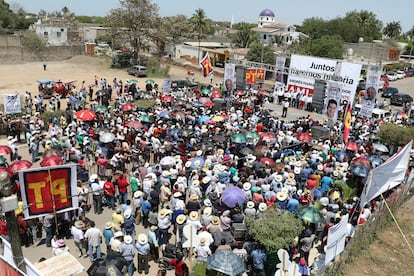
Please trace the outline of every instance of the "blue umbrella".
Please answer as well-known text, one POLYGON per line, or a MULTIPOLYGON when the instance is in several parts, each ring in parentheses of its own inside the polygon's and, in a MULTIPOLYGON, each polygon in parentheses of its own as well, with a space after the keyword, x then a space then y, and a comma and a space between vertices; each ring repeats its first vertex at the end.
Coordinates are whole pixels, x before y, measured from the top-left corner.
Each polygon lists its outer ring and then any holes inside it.
POLYGON ((290 149, 286 149, 283 151, 283 155, 284 157, 291 156, 295 156, 296 154, 294 150, 290 149))
POLYGON ((194 158, 191 161, 191 166, 189 167, 193 168, 191 169, 202 168, 204 164, 204 157, 200 156, 198 156, 194 158))
POLYGON ((210 116, 206 115, 201 116, 198 120, 199 124, 201 124, 205 121, 210 119, 210 116))
POLYGON ((37 82, 44 85, 51 84, 55 83, 55 81, 47 79, 41 79, 37 80, 37 82))
POLYGON ((165 118, 169 116, 170 114, 171 113, 167 110, 165 109, 161 111, 158 115, 159 118, 165 118))
POLYGON ((383 161, 379 156, 375 155, 370 155, 366 158, 371 162, 372 167, 374 168, 382 164, 383 162, 383 161))
POLYGON ((203 106, 203 103, 202 103, 198 101, 195 101, 191 104, 196 107, 200 107, 203 106))
POLYGON ((229 187, 227 187, 223 192, 221 197, 222 201, 226 206, 230 208, 234 208, 237 205, 242 206, 244 203, 246 199, 245 198, 244 193, 240 188, 233 186, 229 187))
POLYGON ((172 128, 174 129, 167 130, 169 131, 167 132, 169 137, 171 137, 177 140, 179 139, 178 132, 179 134, 180 129, 176 128, 172 128))
POLYGON ((350 167, 350 171, 353 175, 361 177, 367 177, 369 172, 369 169, 361 165, 354 165, 350 167))
POLYGON ((348 153, 345 151, 336 151, 335 153, 335 157, 340 161, 344 160, 345 156, 348 156, 348 153))
POLYGON ((246 270, 245 266, 245 262, 237 255, 231 251, 219 251, 208 257, 206 265, 207 269, 216 271, 224 273, 225 275, 234 276, 241 275, 246 270))

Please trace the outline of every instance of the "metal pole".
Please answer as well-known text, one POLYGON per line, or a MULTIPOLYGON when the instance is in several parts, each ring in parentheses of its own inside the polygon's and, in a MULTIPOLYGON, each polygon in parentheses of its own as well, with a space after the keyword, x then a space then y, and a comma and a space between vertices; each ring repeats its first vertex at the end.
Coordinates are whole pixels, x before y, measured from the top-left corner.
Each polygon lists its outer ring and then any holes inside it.
POLYGON ((263 65, 263 61, 264 49, 263 38, 261 41, 261 62, 263 65))
POLYGON ((18 224, 17 219, 15 215, 15 210, 11 211, 5 212, 6 221, 9 234, 10 241, 13 257, 14 262, 17 267, 22 271, 26 273, 26 266, 24 260, 19 233, 18 228, 18 224))

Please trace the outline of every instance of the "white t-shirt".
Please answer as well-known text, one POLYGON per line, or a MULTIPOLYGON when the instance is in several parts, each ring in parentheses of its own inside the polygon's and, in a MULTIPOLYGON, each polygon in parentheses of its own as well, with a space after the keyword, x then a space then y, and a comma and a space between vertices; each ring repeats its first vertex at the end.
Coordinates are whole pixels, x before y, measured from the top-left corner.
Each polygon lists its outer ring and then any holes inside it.
POLYGON ((92 227, 87 230, 85 234, 85 238, 88 240, 88 244, 92 246, 98 246, 100 245, 100 241, 102 236, 101 232, 98 228, 94 227, 92 227))

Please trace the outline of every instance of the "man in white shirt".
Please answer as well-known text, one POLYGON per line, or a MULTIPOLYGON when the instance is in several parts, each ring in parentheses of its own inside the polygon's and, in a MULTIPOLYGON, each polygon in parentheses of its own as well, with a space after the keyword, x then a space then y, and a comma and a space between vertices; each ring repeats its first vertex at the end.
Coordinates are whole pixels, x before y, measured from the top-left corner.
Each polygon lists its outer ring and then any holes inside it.
POLYGON ((282 116, 280 117, 286 118, 287 114, 287 111, 289 106, 289 102, 286 98, 282 103, 283 108, 282 112, 282 116))
POLYGON ((84 223, 78 219, 71 228, 71 233, 73 237, 75 245, 79 252, 78 257, 81 257, 82 255, 86 258, 87 256, 85 248, 83 245, 84 237, 84 233, 82 230, 83 226, 84 228, 84 223))
POLYGON ((88 249, 89 257, 92 263, 95 259, 93 254, 95 250, 96 252, 96 258, 101 258, 101 249, 100 245, 102 240, 102 235, 101 231, 97 228, 95 226, 95 222, 91 220, 90 224, 91 228, 88 229, 85 233, 85 239, 87 239, 88 243, 88 249))

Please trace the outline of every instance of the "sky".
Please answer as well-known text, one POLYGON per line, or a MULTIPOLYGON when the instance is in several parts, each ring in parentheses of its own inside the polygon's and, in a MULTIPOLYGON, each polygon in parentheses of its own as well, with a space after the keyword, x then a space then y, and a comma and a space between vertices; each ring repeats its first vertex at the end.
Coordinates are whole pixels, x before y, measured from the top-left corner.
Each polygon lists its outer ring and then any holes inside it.
MULTIPOLYGON (((239 0, 152 0, 152 2, 158 4, 159 8, 159 14, 162 16, 170 16, 179 14, 183 14, 190 17, 196 9, 200 8, 204 9, 207 17, 215 21, 231 21, 234 16, 234 24, 241 21, 254 23, 258 21, 258 16, 263 9, 270 9, 275 13, 277 22, 289 24, 294 24, 301 25, 304 19, 312 17, 318 17, 328 20, 338 17, 343 17, 347 12, 352 11, 368 10, 376 14, 377 18, 383 22, 384 26, 388 23, 395 21, 399 21, 403 32, 406 32, 414 26, 414 20, 412 16, 412 7, 411 0, 395 0, 391 1, 365 0, 292 0, 285 1, 275 0, 261 0, 257 1, 239 0)), ((119 0, 6 0, 12 7, 14 2, 21 6, 25 10, 32 13, 37 13, 42 9, 48 12, 59 11, 66 6, 77 15, 104 16, 108 14, 111 9, 120 7, 119 0)))

